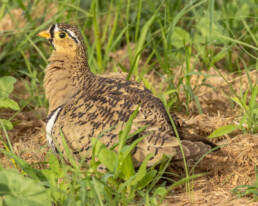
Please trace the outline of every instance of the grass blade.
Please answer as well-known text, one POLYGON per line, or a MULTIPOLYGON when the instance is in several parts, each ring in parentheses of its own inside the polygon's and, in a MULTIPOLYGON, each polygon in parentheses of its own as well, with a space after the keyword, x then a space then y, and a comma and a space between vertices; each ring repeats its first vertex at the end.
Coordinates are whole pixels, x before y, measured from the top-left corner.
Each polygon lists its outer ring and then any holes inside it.
POLYGON ((212 138, 221 136, 232 132, 240 128, 239 127, 238 125, 227 125, 225 126, 224 126, 212 132, 208 137, 210 139, 212 138))

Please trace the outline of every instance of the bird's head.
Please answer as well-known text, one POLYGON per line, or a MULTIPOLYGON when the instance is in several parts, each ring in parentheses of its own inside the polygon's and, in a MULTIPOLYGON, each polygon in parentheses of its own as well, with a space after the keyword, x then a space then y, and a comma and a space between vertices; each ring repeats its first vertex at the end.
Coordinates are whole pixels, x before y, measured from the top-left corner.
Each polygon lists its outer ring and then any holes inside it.
POLYGON ((69 53, 74 52, 79 49, 84 48, 83 39, 80 31, 76 26, 60 23, 57 24, 53 24, 48 30, 39 32, 38 36, 46 38, 52 45, 57 52, 69 53))

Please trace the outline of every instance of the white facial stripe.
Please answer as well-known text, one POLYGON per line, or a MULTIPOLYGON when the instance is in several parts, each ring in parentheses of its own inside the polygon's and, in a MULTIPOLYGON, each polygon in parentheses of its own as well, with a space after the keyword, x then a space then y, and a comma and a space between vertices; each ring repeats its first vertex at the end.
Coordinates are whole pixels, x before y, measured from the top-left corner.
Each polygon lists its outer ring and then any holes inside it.
POLYGON ((58 24, 55 24, 55 28, 54 33, 58 32, 59 28, 58 29, 58 24))
POLYGON ((78 42, 76 43, 80 43, 80 42, 76 35, 73 31, 69 30, 67 30, 68 35, 70 36, 78 42))

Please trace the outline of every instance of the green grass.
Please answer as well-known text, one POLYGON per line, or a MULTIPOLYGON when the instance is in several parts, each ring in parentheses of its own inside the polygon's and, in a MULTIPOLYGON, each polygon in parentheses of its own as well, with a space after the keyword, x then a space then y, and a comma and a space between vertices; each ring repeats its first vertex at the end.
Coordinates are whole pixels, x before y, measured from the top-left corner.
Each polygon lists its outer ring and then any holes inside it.
MULTIPOLYGON (((219 69, 238 75, 248 74, 258 68, 258 21, 257 17, 258 7, 254 0, 235 0, 231 1, 197 0, 190 1, 168 0, 159 1, 145 0, 136 1, 132 0, 90 1, 66 0, 53 3, 49 1, 11 1, 3 0, 0 9, 0 23, 8 14, 12 20, 14 27, 10 30, 0 31, 0 76, 10 75, 22 80, 27 78, 26 88, 30 97, 27 101, 19 101, 21 109, 25 107, 31 110, 41 107, 48 107, 44 96, 43 83, 44 69, 47 64, 47 59, 52 50, 46 41, 35 36, 40 31, 46 29, 53 23, 62 22, 75 24, 81 29, 86 46, 89 64, 93 73, 100 74, 105 73, 111 61, 114 72, 119 68, 123 71, 128 72, 127 79, 134 78, 153 91, 152 84, 144 77, 153 71, 162 78, 162 84, 168 86, 156 94, 166 102, 166 108, 191 113, 189 105, 193 102, 199 113, 203 112, 198 97, 199 87, 212 87, 206 82, 211 76, 204 72, 215 67, 218 76, 224 78, 219 69), (119 60, 113 61, 109 55, 124 47, 128 52, 129 65, 125 65, 119 60), (182 68, 182 74, 176 85, 173 81, 175 74, 171 68, 182 68), (203 79, 201 85, 194 85, 190 84, 193 74, 203 79), (19 8, 22 12, 22 17, 18 17, 11 11, 19 8), (39 5, 43 10, 42 14, 37 15, 39 5), (184 102, 179 96, 179 92, 183 92, 184 102), (141 59, 145 60, 144 65, 139 64, 141 59), (133 43, 136 49, 130 48, 133 43), (20 27, 21 22, 25 23, 20 27)), ((164 160, 158 168, 147 168, 144 164, 137 172, 130 164, 123 167, 118 167, 118 162, 131 161, 130 152, 133 146, 124 145, 124 141, 129 135, 129 125, 127 130, 122 133, 119 144, 119 155, 100 146, 95 138, 95 155, 101 148, 118 160, 114 165, 108 165, 109 173, 103 174, 96 171, 97 163, 93 161, 89 171, 81 170, 81 166, 75 163, 70 166, 63 162, 59 163, 55 156, 49 154, 49 168, 44 170, 37 170, 12 153, 10 140, 2 152, 13 160, 20 173, 11 171, 13 178, 17 178, 21 183, 32 180, 38 184, 31 187, 42 192, 38 199, 44 200, 47 196, 54 205, 83 205, 87 204, 108 205, 119 205, 137 204, 156 205, 160 203, 169 191, 179 184, 185 184, 196 176, 190 176, 186 171, 186 178, 176 183, 171 183, 169 187, 162 180, 162 176, 168 164, 168 159, 164 160)), ((242 117, 238 125, 229 125, 214 132, 210 137, 220 136, 239 128, 244 133, 257 133, 257 86, 249 82, 249 89, 237 95, 229 82, 224 79, 232 95, 228 97, 234 102, 232 107, 238 107, 242 117)), ((12 195, 15 189, 9 186, 10 193, 1 193, 2 198, 9 194, 8 200, 12 201, 12 195)), ((17 198, 23 197, 26 190, 20 192, 17 198)), ((9 140, 7 130, 4 137, 9 140)), ((5 173, 6 169, 1 168, 1 172, 5 173)), ((26 201, 33 201, 28 197, 26 201)), ((3 120, 1 126, 3 130, 3 120)))

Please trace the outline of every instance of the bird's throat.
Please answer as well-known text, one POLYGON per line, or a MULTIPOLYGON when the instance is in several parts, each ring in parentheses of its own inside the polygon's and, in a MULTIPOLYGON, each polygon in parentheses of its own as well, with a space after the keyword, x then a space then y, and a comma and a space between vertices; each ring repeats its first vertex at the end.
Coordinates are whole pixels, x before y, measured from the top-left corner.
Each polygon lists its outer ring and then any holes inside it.
POLYGON ((49 102, 49 114, 53 110, 61 106, 66 104, 71 101, 76 94, 81 90, 83 85, 80 80, 85 77, 89 78, 94 77, 88 68, 81 69, 86 66, 82 65, 77 65, 75 59, 63 54, 64 53, 60 53, 53 51, 49 59, 49 63, 45 71, 44 85, 46 96, 49 102))

